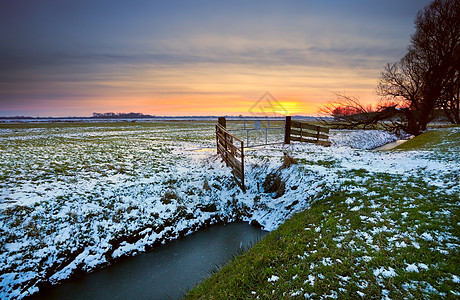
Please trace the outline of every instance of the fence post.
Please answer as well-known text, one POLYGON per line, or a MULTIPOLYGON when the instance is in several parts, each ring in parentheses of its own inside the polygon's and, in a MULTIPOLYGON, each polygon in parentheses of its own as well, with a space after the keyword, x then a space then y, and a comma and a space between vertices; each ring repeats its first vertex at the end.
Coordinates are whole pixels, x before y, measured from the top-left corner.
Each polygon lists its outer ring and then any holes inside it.
POLYGON ((220 117, 218 118, 218 122, 222 127, 226 128, 226 118, 224 117, 220 117))
POLYGON ((218 135, 219 129, 218 125, 215 125, 216 133, 216 144, 217 154, 219 154, 219 142, 218 135))
POLYGON ((227 167, 229 165, 228 160, 228 144, 227 146, 228 138, 226 130, 224 133, 225 147, 224 147, 225 149, 225 153, 226 163, 227 167))
POLYGON ((242 175, 241 181, 242 189, 245 194, 246 191, 245 184, 244 167, 244 144, 242 140, 241 143, 241 177, 242 175))
POLYGON ((286 116, 285 123, 285 132, 284 143, 286 144, 290 144, 291 126, 291 116, 286 116))

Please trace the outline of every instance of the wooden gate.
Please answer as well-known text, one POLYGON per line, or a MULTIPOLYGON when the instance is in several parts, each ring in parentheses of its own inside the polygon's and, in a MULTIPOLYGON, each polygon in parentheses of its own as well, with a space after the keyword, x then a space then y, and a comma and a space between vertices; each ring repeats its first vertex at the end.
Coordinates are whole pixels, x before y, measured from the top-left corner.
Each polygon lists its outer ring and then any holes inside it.
POLYGON ((226 162, 227 166, 231 167, 233 172, 234 177, 236 182, 245 193, 244 172, 244 143, 242 140, 228 132, 224 124, 220 123, 216 125, 216 133, 217 153, 221 155, 222 159, 226 162))
POLYGON ((292 141, 298 141, 303 142, 314 143, 318 145, 329 146, 331 145, 328 134, 330 129, 300 121, 291 120, 290 117, 286 117, 285 143, 289 144, 291 140, 292 141))

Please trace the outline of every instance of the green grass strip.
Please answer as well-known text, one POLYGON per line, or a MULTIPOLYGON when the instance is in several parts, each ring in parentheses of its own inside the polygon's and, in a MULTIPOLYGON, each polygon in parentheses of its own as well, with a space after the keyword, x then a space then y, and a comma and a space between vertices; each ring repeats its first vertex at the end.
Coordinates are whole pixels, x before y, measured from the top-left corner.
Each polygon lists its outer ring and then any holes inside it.
POLYGON ((460 145, 460 126, 452 126, 448 128, 433 130, 428 131, 398 146, 393 150, 401 150, 405 151, 414 150, 438 150, 443 151, 454 148, 457 148, 457 152, 460 145), (452 128, 458 129, 453 131, 452 128))

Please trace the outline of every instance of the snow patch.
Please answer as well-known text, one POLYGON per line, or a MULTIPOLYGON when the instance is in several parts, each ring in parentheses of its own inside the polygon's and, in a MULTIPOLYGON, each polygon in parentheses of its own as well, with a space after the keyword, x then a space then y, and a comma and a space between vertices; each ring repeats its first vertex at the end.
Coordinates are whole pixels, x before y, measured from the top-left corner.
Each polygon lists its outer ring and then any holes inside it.
POLYGON ((397 275, 394 269, 390 267, 389 267, 387 271, 387 269, 383 267, 381 267, 372 271, 375 277, 379 277, 382 276, 386 278, 389 278, 397 276, 397 275))

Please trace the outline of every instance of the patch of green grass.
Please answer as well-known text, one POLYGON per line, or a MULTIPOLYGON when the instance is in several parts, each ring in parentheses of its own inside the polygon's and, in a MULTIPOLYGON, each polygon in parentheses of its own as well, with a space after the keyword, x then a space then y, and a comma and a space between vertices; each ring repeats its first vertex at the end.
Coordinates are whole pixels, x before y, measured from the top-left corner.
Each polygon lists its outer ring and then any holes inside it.
POLYGON ((450 126, 450 130, 440 129, 432 130, 426 132, 398 146, 393 150, 401 150, 405 151, 412 150, 427 150, 448 151, 454 149, 459 150, 460 146, 460 126, 450 126), (451 130, 451 129, 453 127, 457 128, 457 130, 451 130))
POLYGON ((304 158, 299 158, 301 159, 298 159, 300 164, 303 165, 315 165, 322 166, 328 168, 336 167, 340 164, 339 163, 338 161, 334 159, 324 160, 318 160, 316 161, 312 160, 308 160, 304 158))
MULTIPOLYGON (((268 235, 245 254, 238 256, 230 263, 188 293, 186 299, 249 299, 254 298, 273 299, 314 297, 362 298, 380 298, 386 295, 392 298, 452 297, 460 291, 453 275, 460 276, 459 242, 460 238, 460 212, 458 205, 460 200, 457 193, 446 193, 438 187, 429 185, 421 178, 384 174, 370 174, 362 170, 342 173, 348 179, 328 197, 313 204, 309 210, 297 214, 268 235)), ((454 180, 454 175, 446 173, 445 180, 454 180)))

